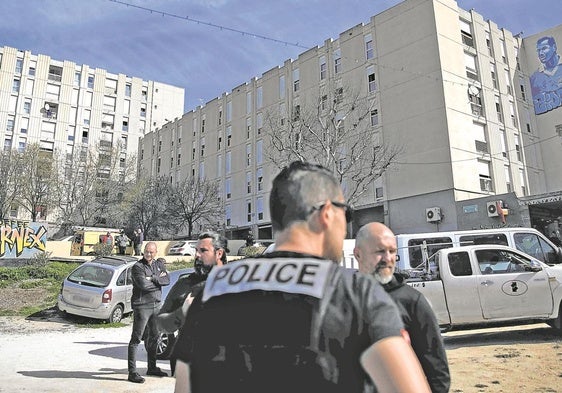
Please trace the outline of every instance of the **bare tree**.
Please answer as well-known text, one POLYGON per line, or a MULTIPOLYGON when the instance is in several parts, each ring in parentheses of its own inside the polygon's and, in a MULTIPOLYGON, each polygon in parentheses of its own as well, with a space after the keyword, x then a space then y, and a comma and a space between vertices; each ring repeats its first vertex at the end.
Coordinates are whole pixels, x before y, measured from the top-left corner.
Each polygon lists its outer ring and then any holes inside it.
POLYGON ((138 180, 136 184, 132 185, 124 197, 124 201, 128 206, 127 210, 129 222, 133 227, 140 227, 145 235, 145 239, 158 239, 160 233, 171 221, 167 215, 166 206, 170 187, 165 177, 153 179, 142 178, 138 180))
POLYGON ((347 200, 352 203, 358 200, 372 185, 373 181, 380 177, 393 162, 401 151, 399 147, 383 145, 375 128, 378 122, 377 101, 373 98, 361 94, 349 88, 337 87, 333 81, 318 90, 316 94, 308 95, 306 101, 293 100, 294 105, 288 113, 270 112, 266 115, 264 129, 271 145, 266 153, 271 161, 280 169, 294 160, 310 161, 323 165, 334 172, 342 184, 347 200))
POLYGON ((54 179, 53 176, 53 168, 54 160, 52 151, 43 150, 36 144, 31 144, 27 146, 26 150, 19 154, 19 162, 21 170, 23 174, 22 183, 16 198, 21 206, 30 213, 32 221, 36 221, 39 215, 45 216, 48 208, 52 207, 52 196, 51 191, 54 179))
POLYGON ((95 225, 99 224, 117 227, 121 227, 126 217, 128 205, 124 199, 124 195, 134 180, 135 158, 123 156, 120 147, 114 148, 98 145, 92 148, 77 150, 57 162, 57 170, 58 180, 53 188, 56 196, 56 203, 59 210, 59 220, 63 229, 69 228, 73 225, 95 225))
POLYGON ((168 216, 173 217, 176 225, 178 229, 186 228, 190 239, 193 235, 195 224, 205 225, 210 229, 216 229, 221 225, 224 220, 224 207, 220 198, 218 182, 214 181, 190 177, 171 187, 171 191, 168 197, 168 216))
POLYGON ((16 201, 16 197, 18 193, 21 182, 21 178, 25 175, 18 167, 18 159, 17 152, 11 149, 9 150, 0 151, 0 179, 2 179, 2 185, 0 188, 0 219, 9 217, 10 210, 16 201))

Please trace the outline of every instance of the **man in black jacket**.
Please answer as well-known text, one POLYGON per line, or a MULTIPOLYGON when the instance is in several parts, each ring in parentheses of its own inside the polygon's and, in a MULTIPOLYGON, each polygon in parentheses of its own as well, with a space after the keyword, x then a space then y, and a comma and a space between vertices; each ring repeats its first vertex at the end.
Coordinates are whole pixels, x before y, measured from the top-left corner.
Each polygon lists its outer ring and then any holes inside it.
MULTIPOLYGON (((221 266, 227 263, 228 241, 224 236, 214 232, 205 232, 198 237, 198 242, 196 247, 194 267, 195 272, 180 277, 170 290, 157 316, 157 323, 159 331, 168 333, 172 333, 176 331, 181 327, 191 301, 204 287, 208 274, 214 266, 221 266)), ((171 355, 170 362, 172 375, 174 375, 176 359, 171 355)))
POLYGON ((373 222, 361 227, 356 236, 354 255, 359 264, 359 271, 366 274, 372 274, 383 286, 397 305, 406 329, 409 334, 412 347, 421 364, 431 389, 433 393, 449 392, 450 377, 447 359, 437 320, 428 302, 420 292, 405 284, 403 276, 395 272, 397 246, 394 233, 382 223, 373 222))
POLYGON ((155 318, 159 309, 162 294, 161 287, 170 284, 169 275, 165 267, 165 260, 161 258, 155 259, 157 252, 157 247, 154 242, 150 242, 145 246, 143 258, 136 263, 132 268, 133 292, 131 300, 134 316, 132 333, 128 348, 128 380, 135 383, 143 383, 144 379, 136 370, 136 355, 138 344, 144 339, 147 354, 148 366, 147 375, 163 377, 168 375, 156 366, 156 356, 158 333, 155 318))

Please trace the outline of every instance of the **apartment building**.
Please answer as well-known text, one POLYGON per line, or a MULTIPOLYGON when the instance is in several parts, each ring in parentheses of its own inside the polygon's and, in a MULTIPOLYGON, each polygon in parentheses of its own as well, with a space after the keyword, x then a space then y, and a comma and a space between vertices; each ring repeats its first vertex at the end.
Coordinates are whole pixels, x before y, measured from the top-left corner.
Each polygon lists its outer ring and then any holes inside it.
MULTIPOLYGON (((61 61, 55 60, 46 55, 32 53, 5 46, 0 49, 0 139, 4 149, 24 150, 29 143, 38 143, 41 149, 60 156, 95 146, 101 142, 105 148, 120 147, 121 158, 136 157, 139 139, 171 119, 181 116, 184 110, 184 89, 153 81, 148 81, 122 74, 113 74, 103 69, 77 64, 69 60, 61 61)), ((15 207, 8 218, 27 218, 15 207)))
MULTIPOLYGON (((171 182, 190 176, 219 180, 226 213, 225 232, 236 239, 251 229, 256 237, 271 237, 271 229, 267 202, 271 180, 278 171, 266 154, 272 149, 270 133, 263 131, 274 113, 279 134, 290 132, 287 120, 296 116, 307 103, 324 100, 321 90, 330 83, 338 90, 353 89, 369 109, 367 125, 373 145, 396 146, 401 150, 391 165, 354 204, 356 208, 351 234, 367 221, 383 221, 397 233, 504 226, 558 226, 562 210, 560 139, 544 144, 556 124, 562 124, 562 111, 554 110, 540 117, 534 113, 529 78, 536 65, 536 43, 513 34, 473 11, 460 9, 455 0, 407 0, 324 42, 324 46, 312 48, 197 108, 145 136, 140 144, 140 168, 152 176, 168 176, 171 182), (545 213, 540 222, 533 221, 531 205, 541 206, 545 213)), ((338 127, 355 127, 354 123, 336 114, 338 127)), ((562 37, 562 27, 555 31, 562 37)))

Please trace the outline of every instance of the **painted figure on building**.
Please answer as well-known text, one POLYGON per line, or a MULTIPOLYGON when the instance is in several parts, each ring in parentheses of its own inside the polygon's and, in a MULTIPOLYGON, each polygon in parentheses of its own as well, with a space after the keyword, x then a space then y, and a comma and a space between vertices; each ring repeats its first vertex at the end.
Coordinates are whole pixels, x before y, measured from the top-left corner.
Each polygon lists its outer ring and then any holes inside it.
POLYGON ((556 43, 553 37, 545 36, 537 40, 537 54, 541 64, 536 72, 532 74, 530 80, 534 106, 536 115, 541 114, 562 106, 562 66, 560 56, 557 52, 557 48, 556 43))

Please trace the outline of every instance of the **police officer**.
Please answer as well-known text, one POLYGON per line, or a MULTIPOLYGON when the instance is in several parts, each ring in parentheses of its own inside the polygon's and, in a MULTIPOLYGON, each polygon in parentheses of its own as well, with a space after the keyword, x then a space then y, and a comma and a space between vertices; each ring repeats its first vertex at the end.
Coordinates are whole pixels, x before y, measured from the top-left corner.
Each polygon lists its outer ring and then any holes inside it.
MULTIPOLYGON (((199 235, 197 244, 195 251, 194 272, 180 277, 177 281, 171 288, 157 316, 157 324, 160 332, 171 333, 175 332, 182 326, 185 315, 192 300, 203 288, 209 272, 215 266, 221 266, 227 263, 228 241, 224 236, 214 232, 206 232, 199 235)), ((174 374, 175 370, 176 359, 170 355, 170 363, 172 375, 174 374)))
POLYGON ((403 326, 396 307, 379 283, 370 276, 348 272, 336 265, 341 258, 347 222, 351 220, 351 209, 344 201, 342 190, 333 174, 322 166, 301 162, 295 162, 283 169, 274 180, 270 196, 270 209, 276 245, 275 251, 262 257, 237 261, 211 271, 202 294, 196 297, 189 309, 174 350, 178 362, 176 366, 176 392, 215 392, 219 391, 262 392, 363 392, 368 379, 374 382, 379 392, 430 392, 422 370, 411 348, 402 335, 403 326))
POLYGON ((404 276, 395 272, 397 249, 396 239, 394 233, 382 223, 372 222, 361 227, 356 236, 354 255, 359 265, 359 271, 368 274, 373 274, 397 304, 410 339, 412 346, 428 380, 432 393, 445 393, 449 391, 450 383, 449 369, 443 341, 437 320, 428 302, 420 292, 404 283, 404 276))

